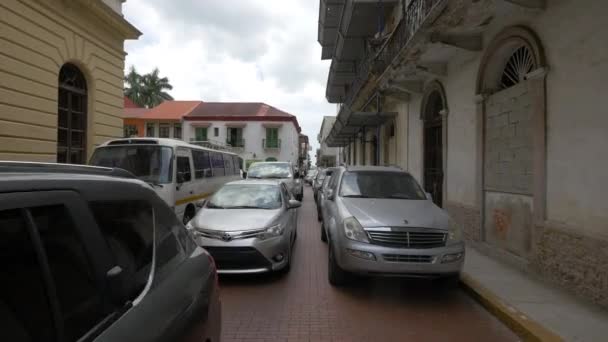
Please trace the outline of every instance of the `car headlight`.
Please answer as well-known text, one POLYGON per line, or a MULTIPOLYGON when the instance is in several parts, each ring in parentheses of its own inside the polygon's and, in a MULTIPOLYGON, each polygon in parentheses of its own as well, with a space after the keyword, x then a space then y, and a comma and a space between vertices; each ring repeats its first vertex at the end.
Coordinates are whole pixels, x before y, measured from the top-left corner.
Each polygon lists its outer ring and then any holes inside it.
POLYGON ((460 225, 456 222, 450 218, 449 222, 448 237, 448 242, 458 242, 462 241, 462 229, 460 225))
POLYGON ((263 240, 268 238, 277 237, 283 234, 285 228, 278 224, 267 228, 262 233, 258 234, 258 238, 263 240))
POLYGON ((367 234, 361 225, 355 217, 350 217, 343 220, 343 227, 346 237, 352 240, 367 243, 369 243, 369 240, 367 234))

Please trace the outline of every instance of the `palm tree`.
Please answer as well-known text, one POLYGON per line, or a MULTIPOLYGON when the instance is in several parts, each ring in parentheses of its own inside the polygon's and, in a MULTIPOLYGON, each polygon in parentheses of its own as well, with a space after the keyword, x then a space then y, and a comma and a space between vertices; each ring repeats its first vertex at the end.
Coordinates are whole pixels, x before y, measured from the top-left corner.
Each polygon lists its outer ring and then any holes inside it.
POLYGON ((143 87, 142 80, 142 76, 136 70, 134 66, 131 66, 129 73, 125 76, 124 80, 126 84, 125 88, 124 93, 129 99, 139 106, 143 107, 145 104, 143 103, 142 94, 143 87))
POLYGON ((132 66, 129 72, 125 77, 125 82, 127 85, 125 88, 125 95, 137 105, 148 108, 152 108, 167 100, 173 100, 172 96, 168 94, 165 90, 169 90, 173 89, 167 77, 159 78, 159 69, 155 68, 151 73, 143 75, 138 74, 134 66, 132 66))
POLYGON ((166 100, 173 100, 172 96, 168 94, 165 90, 172 90, 173 88, 169 81, 167 77, 159 78, 159 71, 156 67, 152 72, 143 76, 141 82, 143 87, 142 92, 143 102, 147 108, 151 108, 156 106, 166 100))

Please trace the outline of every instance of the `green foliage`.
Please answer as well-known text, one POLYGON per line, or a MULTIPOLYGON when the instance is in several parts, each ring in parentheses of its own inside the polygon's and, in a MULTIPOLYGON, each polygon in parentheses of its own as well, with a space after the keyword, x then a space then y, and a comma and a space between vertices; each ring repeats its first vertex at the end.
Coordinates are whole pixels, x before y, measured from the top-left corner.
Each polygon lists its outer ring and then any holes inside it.
POLYGON ((125 83, 125 88, 124 92, 126 96, 139 106, 148 108, 152 108, 167 100, 174 100, 165 90, 172 90, 173 88, 167 77, 159 77, 159 71, 157 67, 150 73, 142 75, 137 72, 133 65, 124 79, 125 83))

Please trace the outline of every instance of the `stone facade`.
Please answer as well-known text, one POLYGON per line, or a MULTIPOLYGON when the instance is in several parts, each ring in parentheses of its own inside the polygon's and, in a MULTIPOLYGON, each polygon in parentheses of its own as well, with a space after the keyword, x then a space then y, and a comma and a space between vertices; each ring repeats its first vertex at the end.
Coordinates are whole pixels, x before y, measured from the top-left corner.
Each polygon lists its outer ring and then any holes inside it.
POLYGON ((552 281, 570 290, 580 296, 608 308, 608 239, 600 239, 583 235, 570 228, 564 227, 556 223, 547 222, 544 226, 537 226, 535 234, 535 254, 531 262, 531 268, 552 281))
POLYGON ((445 202, 445 208, 453 220, 463 228, 463 233, 466 240, 471 241, 480 241, 481 237, 481 220, 479 208, 472 207, 454 202, 445 202))
POLYGON ((58 0, 41 1, 3 0, 0 4, 0 36, 2 41, 0 59, 0 160, 17 160, 55 162, 58 158, 59 102, 58 93, 60 69, 67 64, 75 65, 86 79, 86 105, 84 109, 84 160, 88 159, 95 146, 113 138, 123 137, 123 82, 125 54, 124 39, 135 39, 141 34, 117 12, 119 2, 111 1, 115 6, 111 8, 100 0, 89 1, 79 0, 64 1, 58 0))

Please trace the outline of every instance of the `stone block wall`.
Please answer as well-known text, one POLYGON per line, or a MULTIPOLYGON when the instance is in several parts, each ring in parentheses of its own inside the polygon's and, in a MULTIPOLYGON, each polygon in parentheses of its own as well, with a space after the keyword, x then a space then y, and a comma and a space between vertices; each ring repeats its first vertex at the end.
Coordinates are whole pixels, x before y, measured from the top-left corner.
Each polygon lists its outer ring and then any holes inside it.
POLYGON ((451 218, 455 221, 462 227, 465 240, 470 241, 479 241, 481 236, 480 228, 481 226, 481 221, 480 212, 478 208, 473 207, 454 202, 447 201, 445 207, 451 218))
POLYGON ((537 226, 535 230, 535 242, 534 255, 531 261, 531 268, 543 276, 578 295, 608 309, 608 240, 588 237, 580 234, 568 228, 562 227, 558 224, 547 223, 543 226, 537 226))

